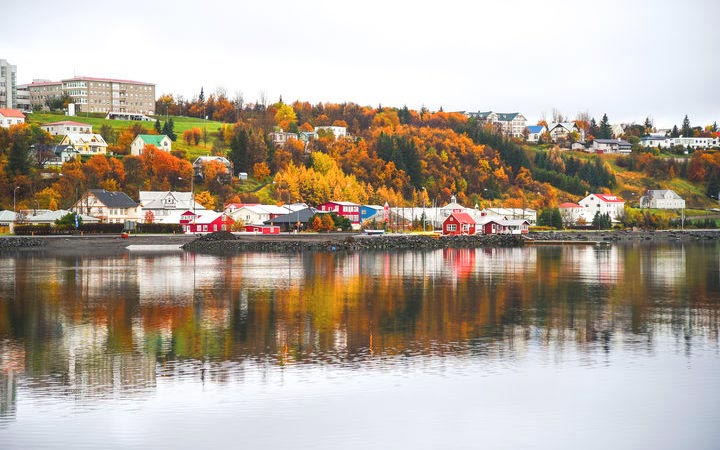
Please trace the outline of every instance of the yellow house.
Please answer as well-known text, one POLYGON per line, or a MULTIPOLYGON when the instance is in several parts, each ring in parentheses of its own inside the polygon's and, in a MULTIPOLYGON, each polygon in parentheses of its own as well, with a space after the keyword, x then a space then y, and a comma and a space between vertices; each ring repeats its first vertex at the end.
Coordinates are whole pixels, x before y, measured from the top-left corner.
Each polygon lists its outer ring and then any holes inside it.
POLYGON ((80 133, 70 133, 63 137, 60 145, 66 145, 71 146, 78 151, 80 155, 89 155, 106 154, 108 145, 104 139, 100 134, 80 133))

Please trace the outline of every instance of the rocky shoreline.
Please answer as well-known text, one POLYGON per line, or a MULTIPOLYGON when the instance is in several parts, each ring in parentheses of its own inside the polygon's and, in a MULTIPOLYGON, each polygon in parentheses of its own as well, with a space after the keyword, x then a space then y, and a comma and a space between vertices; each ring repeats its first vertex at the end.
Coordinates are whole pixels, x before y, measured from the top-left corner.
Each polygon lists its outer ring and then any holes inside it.
POLYGON ((33 248, 39 248, 47 246, 47 240, 31 237, 18 237, 16 238, 0 238, 0 250, 13 250, 33 248))
POLYGON ((613 231, 564 231, 532 232, 526 235, 528 239, 538 241, 554 241, 575 242, 590 241, 615 243, 632 242, 664 242, 720 240, 720 230, 689 230, 643 231, 615 230, 613 231))
POLYGON ((357 235, 344 237, 321 236, 325 239, 245 239, 227 232, 219 232, 203 236, 190 243, 183 245, 182 248, 187 251, 216 253, 257 252, 272 252, 337 251, 384 250, 407 250, 411 249, 426 250, 449 248, 509 247, 515 247, 524 245, 524 240, 521 236, 503 235, 443 236, 413 235, 394 235, 372 236, 357 235))

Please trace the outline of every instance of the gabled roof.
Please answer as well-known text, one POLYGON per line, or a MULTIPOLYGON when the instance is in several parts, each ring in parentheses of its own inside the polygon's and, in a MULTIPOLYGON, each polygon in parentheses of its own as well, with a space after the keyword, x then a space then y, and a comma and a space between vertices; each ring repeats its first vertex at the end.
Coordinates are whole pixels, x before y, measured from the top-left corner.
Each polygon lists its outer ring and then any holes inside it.
POLYGON ((677 193, 672 190, 648 190, 645 195, 646 197, 651 198, 682 199, 677 193))
POLYGON ((545 129, 545 126, 541 125, 532 125, 526 127, 531 134, 540 133, 545 129))
POLYGON ((136 138, 141 139, 145 144, 149 145, 153 145, 157 147, 162 147, 162 142, 165 138, 169 138, 165 135, 155 135, 143 134, 139 134, 136 138))
POLYGON ((360 206, 359 204, 351 202, 343 201, 328 201, 327 203, 335 204, 343 206, 360 206))
POLYGON ((310 221, 314 215, 318 213, 319 211, 311 207, 309 207, 304 209, 284 215, 268 220, 264 221, 264 224, 268 224, 295 223, 297 222, 306 223, 310 221))
POLYGON ((193 166, 203 165, 212 161, 217 161, 227 166, 231 166, 231 162, 227 158, 219 156, 200 156, 193 162, 193 166))
POLYGON ((101 145, 108 146, 104 139, 100 134, 90 133, 68 133, 63 140, 67 139, 72 145, 79 145, 95 143, 101 145))
POLYGON ((25 115, 20 110, 16 109, 6 109, 0 108, 0 115, 6 117, 25 118, 25 115))
POLYGON ((609 203, 624 203, 624 200, 616 196, 607 194, 592 194, 594 195, 599 199, 604 202, 609 203))
POLYGON ((476 224, 475 220, 469 215, 469 214, 461 212, 455 212, 450 214, 446 220, 446 221, 450 219, 451 218, 455 218, 455 219, 458 223, 465 224, 476 224))
POLYGON ((516 112, 512 113, 497 113, 498 121, 507 121, 507 122, 511 121, 516 118, 520 114, 516 112))
POLYGON ((72 121, 57 121, 59 122, 45 123, 40 125, 40 127, 56 126, 63 125, 72 125, 77 126, 92 127, 92 125, 85 123, 76 122, 72 121))
POLYGON ((553 123, 549 124, 548 129, 550 131, 551 131, 558 127, 561 127, 565 129, 569 132, 571 132, 578 128, 576 124, 573 122, 562 122, 558 123, 553 123))
MULTIPOLYGON (((165 199, 169 197, 175 200, 175 205, 174 209, 179 210, 181 209, 186 210, 193 209, 192 192, 166 191, 139 191, 139 197, 140 203, 144 209, 162 209, 166 208, 166 204, 165 199)), ((195 210, 200 211, 205 210, 205 207, 196 202, 195 203, 195 210)))
POLYGON ((123 192, 113 191, 107 191, 103 189, 90 189, 89 193, 93 194, 99 201, 109 208, 120 208, 124 209, 137 207, 138 203, 131 199, 128 195, 123 192))

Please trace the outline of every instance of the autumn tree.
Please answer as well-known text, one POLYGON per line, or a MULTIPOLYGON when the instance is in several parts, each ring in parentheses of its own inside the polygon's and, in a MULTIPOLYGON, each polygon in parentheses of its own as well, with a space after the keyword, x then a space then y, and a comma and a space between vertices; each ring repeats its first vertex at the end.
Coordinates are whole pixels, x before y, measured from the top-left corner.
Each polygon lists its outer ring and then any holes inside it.
POLYGON ((253 164, 253 175, 256 180, 261 181, 266 179, 270 175, 270 171, 267 164, 263 162, 253 164))
POLYGON ((195 195, 195 201, 201 205, 205 208, 209 210, 214 210, 216 204, 215 199, 209 191, 202 191, 195 195))

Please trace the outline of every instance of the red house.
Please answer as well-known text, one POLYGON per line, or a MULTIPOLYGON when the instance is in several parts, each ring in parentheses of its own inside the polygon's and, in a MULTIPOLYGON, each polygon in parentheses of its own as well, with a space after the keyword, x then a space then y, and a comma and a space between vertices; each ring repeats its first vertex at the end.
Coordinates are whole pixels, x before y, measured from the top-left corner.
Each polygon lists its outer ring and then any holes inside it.
POLYGON ((360 205, 351 202, 337 201, 330 201, 318 206, 319 211, 331 212, 335 212, 337 215, 345 217, 349 219, 352 224, 360 224, 360 205))
POLYGON ((280 234, 280 227, 273 225, 245 225, 245 231, 248 232, 266 235, 271 235, 280 234))
POLYGON ((510 220, 502 218, 504 219, 488 219, 480 224, 480 229, 483 234, 527 234, 529 230, 529 221, 522 219, 512 219, 510 220))
POLYGON ((196 214, 191 211, 187 211, 182 214, 180 222, 185 233, 197 234, 198 233, 210 233, 218 231, 230 231, 231 226, 234 222, 233 219, 224 213, 219 213, 212 211, 200 211, 196 214))
POLYGON ((445 220, 442 227, 443 235, 458 235, 475 234, 476 230, 476 222, 467 213, 457 212, 453 212, 445 220))

